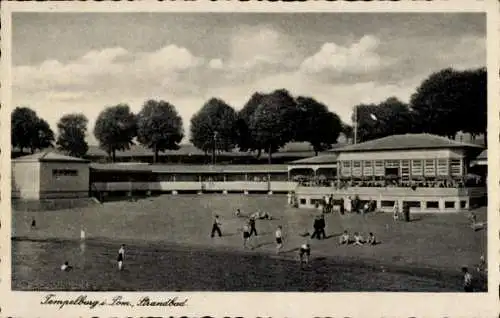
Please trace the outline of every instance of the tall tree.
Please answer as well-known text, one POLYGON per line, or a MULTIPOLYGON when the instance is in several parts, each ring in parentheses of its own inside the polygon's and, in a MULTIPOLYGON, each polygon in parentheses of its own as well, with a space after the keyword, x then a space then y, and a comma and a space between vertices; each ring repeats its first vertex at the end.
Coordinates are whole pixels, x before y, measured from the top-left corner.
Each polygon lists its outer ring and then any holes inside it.
POLYGON ((87 130, 88 120, 83 114, 68 114, 61 117, 57 125, 58 131, 57 145, 59 149, 67 153, 69 156, 82 157, 87 153, 89 147, 85 139, 87 130))
POLYGON ((34 153, 37 149, 41 150, 47 148, 52 147, 55 139, 54 133, 50 127, 50 125, 43 119, 39 118, 35 126, 36 129, 35 134, 33 137, 33 141, 31 147, 31 152, 34 153))
POLYGON ((239 150, 244 151, 257 151, 257 158, 261 156, 262 147, 257 144, 252 135, 250 128, 250 124, 256 109, 261 103, 265 95, 258 92, 255 92, 251 97, 240 111, 239 110, 238 117, 237 125, 238 135, 238 144, 239 150))
POLYGON ((486 95, 486 70, 482 69, 469 71, 459 71, 449 68, 432 74, 421 83, 416 92, 412 95, 410 104, 414 114, 414 122, 419 126, 415 127, 420 131, 450 137, 454 137, 458 131, 465 131, 473 133, 481 133, 486 131, 486 110, 487 106, 486 95))
POLYGON ((296 99, 297 107, 297 115, 295 141, 301 141, 308 142, 312 145, 316 155, 321 151, 331 148, 332 144, 335 144, 342 130, 342 123, 338 115, 329 111, 327 107, 323 104, 310 97, 299 97, 296 99))
POLYGON ((179 144, 183 138, 183 126, 182 119, 174 106, 167 102, 162 100, 158 101, 153 100, 149 100, 144 103, 142 110, 137 114, 137 136, 140 143, 153 151, 154 155, 154 163, 158 162, 158 152, 168 150, 175 150, 179 149, 179 144))
POLYGON ((131 111, 129 106, 125 104, 119 104, 119 105, 108 107, 99 114, 94 129, 94 134, 99 143, 101 149, 105 150, 115 163, 116 158, 116 150, 128 150, 133 143, 133 139, 136 135, 137 131, 137 127, 136 116, 131 111))
POLYGON ((268 154, 268 162, 271 163, 272 159, 272 153, 276 151, 288 142, 293 140, 296 126, 297 112, 295 100, 286 89, 280 89, 273 92, 265 97, 257 108, 251 121, 250 127, 254 140, 266 150, 268 154))
POLYGON ((403 134, 412 132, 413 126, 413 115, 407 104, 403 103, 395 97, 391 97, 386 100, 378 104, 362 104, 356 106, 352 118, 355 122, 355 117, 357 112, 358 136, 358 142, 361 142, 396 134, 403 134))
POLYGON ((217 150, 228 151, 233 150, 237 141, 237 128, 236 130, 237 115, 236 111, 222 100, 217 98, 211 98, 191 119, 191 127, 190 125, 191 137, 190 141, 198 148, 201 149, 207 153, 211 150, 214 155, 217 150))
POLYGON ((38 117, 37 113, 28 107, 16 107, 11 114, 11 141, 12 147, 18 148, 22 154, 27 147, 32 154, 38 149, 43 149, 49 147, 51 147, 54 140, 54 134, 49 125, 46 121, 38 117))

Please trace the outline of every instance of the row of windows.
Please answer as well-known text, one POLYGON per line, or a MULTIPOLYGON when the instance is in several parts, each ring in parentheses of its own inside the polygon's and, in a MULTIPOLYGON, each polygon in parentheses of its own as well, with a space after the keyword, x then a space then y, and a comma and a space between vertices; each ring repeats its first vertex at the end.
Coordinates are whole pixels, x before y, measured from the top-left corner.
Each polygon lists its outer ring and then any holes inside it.
POLYGON ((400 169, 401 176, 405 177, 410 175, 421 176, 425 175, 430 176, 440 175, 445 176, 450 174, 453 175, 463 175, 463 167, 461 159, 449 159, 427 160, 401 160, 373 161, 346 161, 341 161, 341 176, 381 176, 386 175, 385 170, 389 168, 395 168, 400 169))
MULTIPOLYGON (((425 209, 439 209, 439 201, 425 201, 425 209)), ((404 201, 403 204, 407 204, 411 208, 421 208, 421 201, 404 201)), ((380 202, 382 208, 392 208, 396 201, 384 200, 380 202)), ((456 201, 445 201, 444 209, 456 209, 456 201)), ((315 205, 316 203, 321 204, 322 200, 318 199, 310 199, 309 202, 311 205, 315 205)), ((466 208, 466 201, 460 201, 459 204, 462 209, 466 208)), ((300 198, 300 205, 305 205, 308 201, 304 198, 300 198)), ((333 202, 335 205, 339 205, 341 203, 340 199, 333 202)))
POLYGON ((78 170, 68 169, 53 169, 52 172, 53 177, 69 176, 73 177, 78 176, 78 170))

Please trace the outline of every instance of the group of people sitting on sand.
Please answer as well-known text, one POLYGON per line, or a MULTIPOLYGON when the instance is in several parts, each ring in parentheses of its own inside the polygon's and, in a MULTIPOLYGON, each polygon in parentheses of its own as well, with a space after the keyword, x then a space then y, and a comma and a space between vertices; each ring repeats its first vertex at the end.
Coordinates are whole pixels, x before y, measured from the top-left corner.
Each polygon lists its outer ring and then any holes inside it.
POLYGON ((364 244, 371 245, 375 245, 379 243, 376 239, 376 238, 372 232, 369 233, 367 241, 366 239, 365 241, 363 237, 360 233, 356 232, 355 232, 352 238, 351 237, 347 230, 345 230, 341 236, 339 242, 342 245, 347 245, 352 244, 358 246, 363 246, 364 244))
POLYGON ((253 213, 249 215, 248 216, 243 214, 240 209, 237 209, 235 213, 235 216, 240 217, 247 217, 250 219, 271 220, 273 219, 272 215, 267 212, 259 211, 253 213))

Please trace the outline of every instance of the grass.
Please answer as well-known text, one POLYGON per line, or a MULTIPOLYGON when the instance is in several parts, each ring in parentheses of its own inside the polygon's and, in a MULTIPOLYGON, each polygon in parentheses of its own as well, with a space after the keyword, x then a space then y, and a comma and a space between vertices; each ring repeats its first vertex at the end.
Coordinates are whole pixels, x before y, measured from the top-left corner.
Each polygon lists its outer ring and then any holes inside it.
MULTIPOLYGON (((308 271, 301 271, 296 262, 296 248, 306 240, 298 234, 312 231, 312 218, 318 212, 287 207, 285 196, 239 195, 165 195, 158 197, 131 202, 119 201, 79 209, 39 212, 13 211, 12 237, 18 240, 13 242, 13 287, 23 289, 148 290, 416 290, 460 290, 460 266, 474 266, 486 251, 486 231, 471 231, 465 213, 424 215, 414 214, 412 223, 394 222, 390 214, 344 215, 333 214, 326 217, 328 240, 311 240, 313 261, 308 271), (257 221, 259 236, 252 239, 254 250, 243 250, 240 229, 246 220, 233 215, 238 207, 245 214, 259 210, 268 212, 277 218, 270 221, 257 221), (381 244, 371 247, 338 246, 338 237, 343 230, 363 233, 374 232, 381 244), (122 242, 127 244, 127 271, 118 274, 113 270, 117 249, 122 242), (65 274, 56 270, 66 259, 78 265, 83 259, 82 271, 76 271, 62 281, 58 277, 65 274), (283 226, 285 237, 284 252, 279 257, 275 256, 274 231, 279 224, 283 226), (221 215, 223 238, 209 238, 213 214, 221 215), (82 226, 88 239, 84 253, 80 250, 78 240, 82 226), (33 217, 37 222, 37 230, 29 229, 33 217), (142 274, 157 278, 151 280, 141 279, 142 274), (383 265, 388 271, 380 270, 383 265)), ((486 220, 486 209, 476 211, 479 221, 486 220)))

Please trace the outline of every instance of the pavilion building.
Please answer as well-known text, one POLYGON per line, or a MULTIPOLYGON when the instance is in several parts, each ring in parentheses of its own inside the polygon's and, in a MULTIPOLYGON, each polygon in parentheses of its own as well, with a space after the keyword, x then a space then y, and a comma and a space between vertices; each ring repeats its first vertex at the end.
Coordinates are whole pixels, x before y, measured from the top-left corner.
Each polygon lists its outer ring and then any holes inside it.
POLYGON ((395 135, 334 149, 331 154, 294 161, 288 167, 289 175, 300 183, 295 192, 299 207, 314 207, 325 196, 333 195, 336 203, 349 197, 358 197, 362 202, 374 200, 379 210, 391 211, 396 201, 400 206, 407 204, 416 212, 458 211, 467 209, 484 201, 486 197, 486 175, 470 177, 469 168, 483 148, 477 145, 459 142, 442 137, 428 134, 406 134, 404 135, 395 135))

